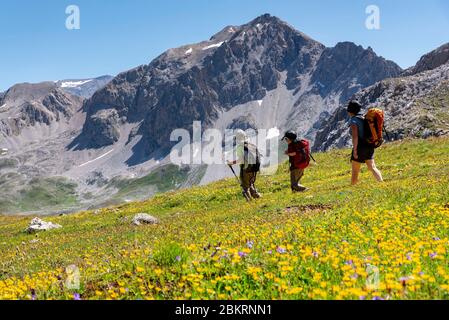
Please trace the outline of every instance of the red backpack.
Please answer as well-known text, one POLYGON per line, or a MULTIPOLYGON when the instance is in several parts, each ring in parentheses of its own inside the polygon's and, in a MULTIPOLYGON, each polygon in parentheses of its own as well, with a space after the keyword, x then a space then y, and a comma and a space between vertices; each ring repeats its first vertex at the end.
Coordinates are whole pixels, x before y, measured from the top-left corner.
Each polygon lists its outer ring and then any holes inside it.
POLYGON ((305 140, 306 139, 302 139, 295 142, 296 149, 297 151, 297 156, 299 153, 300 157, 301 158, 296 161, 295 162, 296 167, 300 169, 305 169, 310 165, 311 157, 311 152, 310 145, 309 141, 305 140))

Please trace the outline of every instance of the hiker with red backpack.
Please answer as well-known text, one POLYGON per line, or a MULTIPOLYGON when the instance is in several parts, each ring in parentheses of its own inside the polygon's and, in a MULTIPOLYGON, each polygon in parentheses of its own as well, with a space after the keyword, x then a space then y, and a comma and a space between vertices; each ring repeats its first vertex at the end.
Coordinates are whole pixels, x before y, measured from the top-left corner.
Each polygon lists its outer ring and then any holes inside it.
POLYGON ((382 136, 384 116, 383 111, 378 109, 369 109, 368 113, 364 117, 360 115, 362 107, 358 102, 351 101, 348 106, 347 111, 350 116, 350 123, 353 146, 351 159, 352 165, 352 185, 356 185, 359 180, 359 174, 361 170, 361 164, 365 163, 370 171, 378 182, 383 182, 382 174, 376 166, 374 158, 375 149, 381 146, 383 142, 382 136))
POLYGON ((288 150, 284 153, 289 156, 290 166, 291 188, 293 192, 303 192, 309 189, 300 184, 300 181, 304 174, 304 170, 309 166, 311 157, 310 148, 310 143, 306 140, 302 139, 298 139, 296 132, 292 131, 288 131, 284 136, 282 140, 286 141, 288 145, 288 150))

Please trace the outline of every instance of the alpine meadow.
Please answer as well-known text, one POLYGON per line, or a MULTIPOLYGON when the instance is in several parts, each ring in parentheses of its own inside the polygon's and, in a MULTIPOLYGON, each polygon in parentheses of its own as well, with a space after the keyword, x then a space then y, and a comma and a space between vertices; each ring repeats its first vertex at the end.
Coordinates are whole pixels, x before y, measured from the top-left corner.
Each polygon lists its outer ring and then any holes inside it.
POLYGON ((256 202, 246 203, 233 180, 223 180, 207 186, 157 195, 152 199, 104 209, 48 218, 64 228, 34 235, 24 234, 30 218, 6 216, 0 218, 0 246, 1 250, 0 299, 445 299, 449 298, 449 198, 449 138, 435 138, 427 140, 407 140, 386 145, 378 153, 379 168, 386 172, 384 185, 370 184, 372 178, 366 171, 362 175, 363 184, 353 187, 349 185, 348 149, 316 154, 317 164, 311 167, 304 181, 312 189, 300 196, 284 192, 288 182, 287 164, 282 165, 275 176, 260 177, 259 190, 265 196, 256 202), (130 222, 134 215, 142 212, 156 214, 161 224, 146 226, 134 226, 130 222), (68 276, 65 268, 70 265, 78 266, 80 274, 80 287, 74 291, 65 286, 68 276), (417 165, 412 161, 416 158, 421 159, 417 165))
POLYGON ((357 314, 354 307, 362 306, 362 315, 391 314, 379 307, 396 305, 402 314, 415 312, 411 304, 434 301, 429 310, 449 300, 449 2, 441 0, 350 1, 264 0, 151 0, 118 1, 98 0, 51 1, 3 0, 0 11, 0 90, 0 304, 12 304, 15 313, 30 310, 34 315, 91 315, 84 308, 91 304, 99 313, 124 311, 127 317, 140 306, 147 319, 289 319, 310 307, 315 316, 342 308, 346 317, 357 314), (63 313, 37 309, 50 301, 63 307, 63 313))

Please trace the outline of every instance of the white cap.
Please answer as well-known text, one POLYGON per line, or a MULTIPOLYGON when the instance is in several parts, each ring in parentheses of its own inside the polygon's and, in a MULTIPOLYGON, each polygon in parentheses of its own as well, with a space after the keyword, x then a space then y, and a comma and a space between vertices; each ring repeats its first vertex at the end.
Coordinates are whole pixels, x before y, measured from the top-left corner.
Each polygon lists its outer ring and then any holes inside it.
POLYGON ((235 131, 235 135, 237 143, 242 143, 246 142, 248 138, 247 135, 243 130, 239 129, 235 131))

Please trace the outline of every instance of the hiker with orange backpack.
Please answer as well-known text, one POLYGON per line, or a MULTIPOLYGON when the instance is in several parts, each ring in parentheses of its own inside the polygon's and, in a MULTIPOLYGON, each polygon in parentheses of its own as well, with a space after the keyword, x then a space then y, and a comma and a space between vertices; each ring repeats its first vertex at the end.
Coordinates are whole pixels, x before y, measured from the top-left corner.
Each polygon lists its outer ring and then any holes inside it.
POLYGON ((359 180, 359 174, 361 170, 361 164, 365 163, 370 171, 378 182, 383 182, 382 174, 376 166, 374 158, 375 149, 379 147, 382 143, 382 133, 384 117, 383 111, 378 109, 370 109, 365 117, 361 116, 360 114, 362 107, 358 102, 351 101, 348 106, 347 111, 350 116, 350 123, 353 146, 351 159, 352 165, 352 185, 356 185, 359 180))
POLYGON ((311 157, 310 148, 310 143, 306 140, 302 139, 298 139, 296 132, 292 131, 288 131, 284 136, 282 140, 286 141, 288 145, 288 150, 285 151, 285 154, 289 156, 290 164, 290 168, 291 188, 293 192, 303 192, 309 189, 300 184, 300 181, 304 174, 304 170, 309 166, 311 157))

